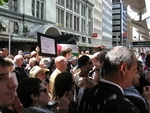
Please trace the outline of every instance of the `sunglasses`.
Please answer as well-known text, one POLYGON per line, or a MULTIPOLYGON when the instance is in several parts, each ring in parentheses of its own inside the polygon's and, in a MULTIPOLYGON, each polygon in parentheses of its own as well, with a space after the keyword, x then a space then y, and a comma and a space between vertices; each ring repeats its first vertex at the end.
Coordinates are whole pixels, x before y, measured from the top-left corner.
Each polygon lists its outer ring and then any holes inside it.
POLYGON ((47 93, 47 89, 45 88, 38 91, 39 92, 43 92, 47 93))

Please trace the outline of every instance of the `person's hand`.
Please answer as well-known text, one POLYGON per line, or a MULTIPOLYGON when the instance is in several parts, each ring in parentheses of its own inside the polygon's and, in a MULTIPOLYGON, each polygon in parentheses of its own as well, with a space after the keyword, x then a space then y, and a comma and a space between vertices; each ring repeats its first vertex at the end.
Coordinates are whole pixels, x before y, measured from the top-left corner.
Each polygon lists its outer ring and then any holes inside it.
POLYGON ((68 113, 69 111, 69 105, 71 100, 70 97, 71 94, 67 92, 65 92, 64 96, 60 98, 57 99, 57 107, 56 108, 58 113, 68 113))
POLYGON ((40 52, 40 48, 37 46, 35 50, 37 50, 35 51, 39 53, 40 52))
POLYGON ((17 96, 15 97, 14 98, 13 108, 15 109, 16 112, 17 110, 17 113, 23 113, 23 109, 24 109, 18 97, 17 96))

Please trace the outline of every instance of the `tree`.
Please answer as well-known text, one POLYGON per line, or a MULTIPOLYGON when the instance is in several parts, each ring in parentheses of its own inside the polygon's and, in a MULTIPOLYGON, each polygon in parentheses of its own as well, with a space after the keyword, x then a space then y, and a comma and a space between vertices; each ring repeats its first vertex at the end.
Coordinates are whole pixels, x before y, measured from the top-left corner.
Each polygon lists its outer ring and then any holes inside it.
MULTIPOLYGON (((0 6, 4 5, 6 3, 10 1, 8 0, 0 0, 0 6)), ((16 1, 18 0, 14 0, 12 1, 16 1)))

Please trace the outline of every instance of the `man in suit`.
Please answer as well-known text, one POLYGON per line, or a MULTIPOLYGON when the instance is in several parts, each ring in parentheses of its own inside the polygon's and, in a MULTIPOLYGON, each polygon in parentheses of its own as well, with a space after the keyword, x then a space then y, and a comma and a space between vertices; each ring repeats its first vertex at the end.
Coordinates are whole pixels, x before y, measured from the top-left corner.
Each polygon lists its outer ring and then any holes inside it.
POLYGON ((124 96, 123 89, 127 87, 131 84, 131 82, 137 71, 137 61, 135 55, 132 51, 127 48, 123 46, 116 46, 107 53, 104 60, 104 66, 103 64, 104 72, 104 76, 96 86, 85 91, 80 104, 79 108, 81 113, 140 113, 139 109, 131 102, 126 98, 124 96))

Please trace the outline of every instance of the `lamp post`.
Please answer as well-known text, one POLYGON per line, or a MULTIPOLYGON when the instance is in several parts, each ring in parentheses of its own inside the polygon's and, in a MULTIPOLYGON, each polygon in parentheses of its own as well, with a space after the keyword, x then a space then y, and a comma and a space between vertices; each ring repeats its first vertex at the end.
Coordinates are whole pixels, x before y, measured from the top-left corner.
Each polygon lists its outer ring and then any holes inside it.
POLYGON ((8 32, 9 38, 8 36, 9 40, 8 38, 9 41, 8 43, 9 51, 9 56, 11 53, 11 41, 10 28, 10 22, 9 20, 9 25, 7 26, 8 30, 8 32))

